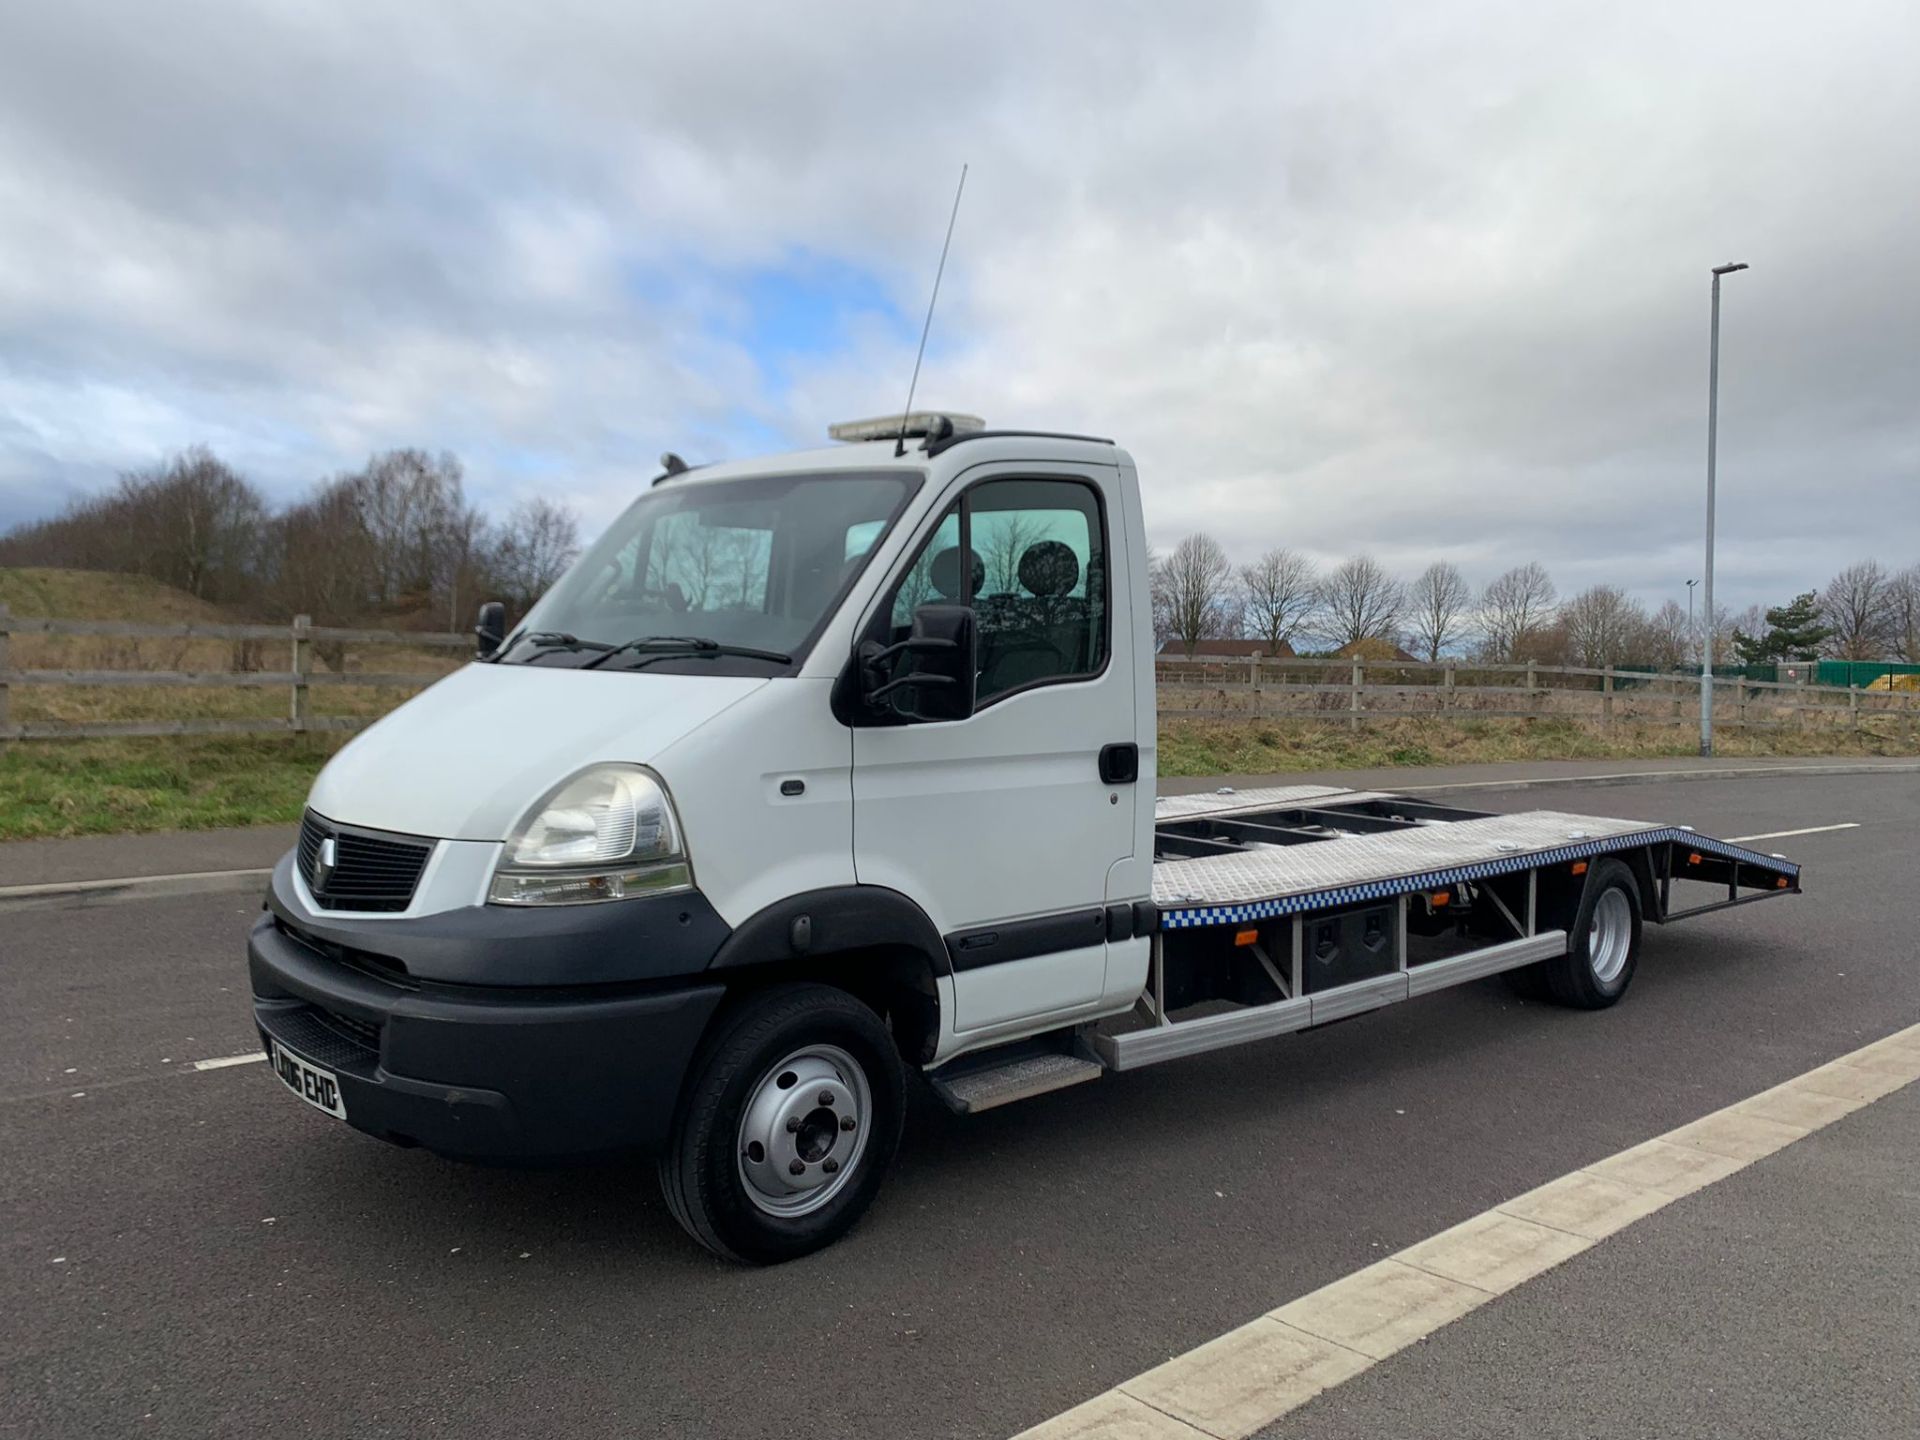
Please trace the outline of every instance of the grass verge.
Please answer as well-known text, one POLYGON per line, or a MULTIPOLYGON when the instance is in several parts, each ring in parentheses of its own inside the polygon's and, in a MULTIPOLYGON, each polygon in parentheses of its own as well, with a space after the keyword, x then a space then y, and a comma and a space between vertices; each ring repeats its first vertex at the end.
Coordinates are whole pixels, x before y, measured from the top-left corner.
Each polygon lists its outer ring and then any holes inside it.
MULTIPOLYGON (((344 737, 265 735, 28 742, 0 745, 0 840, 292 822, 297 819, 314 775, 344 737)), ((1170 777, 1467 764, 1518 760, 1651 758, 1694 754, 1696 737, 1682 726, 1594 728, 1573 721, 1379 722, 1356 728, 1313 721, 1204 722, 1172 720, 1161 726, 1159 772, 1170 777)), ((1866 756, 1914 754, 1915 748, 1894 735, 1819 729, 1722 733, 1715 747, 1724 756, 1866 756)))
MULTIPOLYGON (((1455 765, 1535 760, 1685 757, 1698 753, 1697 732, 1682 725, 1620 725, 1608 730, 1573 720, 1434 721, 1411 719, 1368 723, 1356 728, 1337 722, 1267 720, 1222 722, 1163 720, 1159 738, 1159 773, 1165 777, 1455 765)), ((1886 756, 1915 754, 1915 746, 1894 734, 1821 727, 1804 730, 1721 730, 1715 736, 1716 755, 1734 757, 1886 756)))
POLYGON ((293 822, 297 819, 314 776, 342 737, 263 735, 25 742, 0 745, 0 840, 293 822))

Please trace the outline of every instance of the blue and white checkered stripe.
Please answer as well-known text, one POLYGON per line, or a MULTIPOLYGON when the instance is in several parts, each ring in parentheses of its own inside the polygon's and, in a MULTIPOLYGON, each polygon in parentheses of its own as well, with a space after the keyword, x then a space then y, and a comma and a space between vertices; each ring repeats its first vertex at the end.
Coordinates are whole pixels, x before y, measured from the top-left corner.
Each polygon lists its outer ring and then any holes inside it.
POLYGON ((1162 909, 1161 929, 1174 929, 1249 922, 1417 892, 1667 842, 1683 844, 1690 850, 1730 859, 1797 881, 1799 865, 1682 829, 1671 828, 1575 843, 1546 850, 1503 856, 1471 864, 1396 878, 1245 903, 1162 909))

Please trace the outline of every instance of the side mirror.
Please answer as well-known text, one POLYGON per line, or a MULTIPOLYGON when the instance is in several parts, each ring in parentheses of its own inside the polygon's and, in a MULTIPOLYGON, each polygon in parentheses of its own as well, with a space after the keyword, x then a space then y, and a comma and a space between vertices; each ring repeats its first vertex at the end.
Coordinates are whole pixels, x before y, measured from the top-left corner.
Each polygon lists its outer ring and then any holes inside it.
POLYGON ((484 659, 492 656, 498 651, 505 638, 506 624, 506 615, 504 603, 491 600, 480 605, 474 632, 477 640, 476 651, 477 656, 484 659))
POLYGON ((899 691, 912 692, 911 717, 927 721, 968 719, 975 711, 978 667, 978 645, 974 611, 969 607, 946 604, 927 604, 915 610, 910 639, 885 647, 869 644, 862 653, 863 697, 870 706, 899 691), (888 680, 888 662, 901 655, 912 657, 907 671, 888 680))

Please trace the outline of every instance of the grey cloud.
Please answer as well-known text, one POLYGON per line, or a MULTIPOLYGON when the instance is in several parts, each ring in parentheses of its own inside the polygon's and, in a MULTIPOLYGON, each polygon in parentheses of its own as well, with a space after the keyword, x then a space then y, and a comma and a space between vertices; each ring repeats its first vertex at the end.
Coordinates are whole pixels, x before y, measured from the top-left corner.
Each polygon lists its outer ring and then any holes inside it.
POLYGON ((1239 559, 1278 541, 1334 556, 1366 549, 1409 572, 1444 553, 1481 580, 1519 558, 1541 558, 1566 588, 1613 580, 1657 602, 1698 572, 1708 265, 1730 257, 1755 263, 1727 286, 1722 594, 1738 605, 1812 584, 1855 555, 1919 559, 1920 298, 1903 273, 1920 242, 1920 193, 1906 179, 1920 101, 1906 74, 1920 22, 1897 2, 1795 6, 1255 5, 675 7, 564 4, 43 6, 10 15, 0 69, 0 524, 174 444, 215 442, 283 494, 386 443, 457 449, 479 491, 505 499, 528 482, 507 456, 530 453, 596 516, 612 510, 661 448, 728 447, 741 419, 811 442, 828 420, 894 405, 911 355, 897 335, 868 334, 781 386, 714 321, 738 312, 727 274, 809 251, 871 271, 908 313, 921 305, 954 169, 974 164, 925 394, 1005 421, 1117 434, 1143 463, 1156 541, 1213 528, 1239 559))

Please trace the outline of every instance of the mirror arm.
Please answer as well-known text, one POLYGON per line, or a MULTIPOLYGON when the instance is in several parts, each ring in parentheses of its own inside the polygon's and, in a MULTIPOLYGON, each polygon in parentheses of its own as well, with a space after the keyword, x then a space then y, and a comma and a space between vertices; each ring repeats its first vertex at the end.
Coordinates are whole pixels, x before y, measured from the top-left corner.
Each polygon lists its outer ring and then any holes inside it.
POLYGON ((923 654, 957 650, 957 643, 951 640, 922 637, 917 637, 905 640, 864 655, 865 664, 878 665, 905 653, 923 654))
POLYGON ((915 672, 888 682, 868 692, 865 697, 868 702, 878 701, 891 693, 904 688, 922 686, 950 686, 956 683, 952 677, 935 675, 922 672, 915 672))

